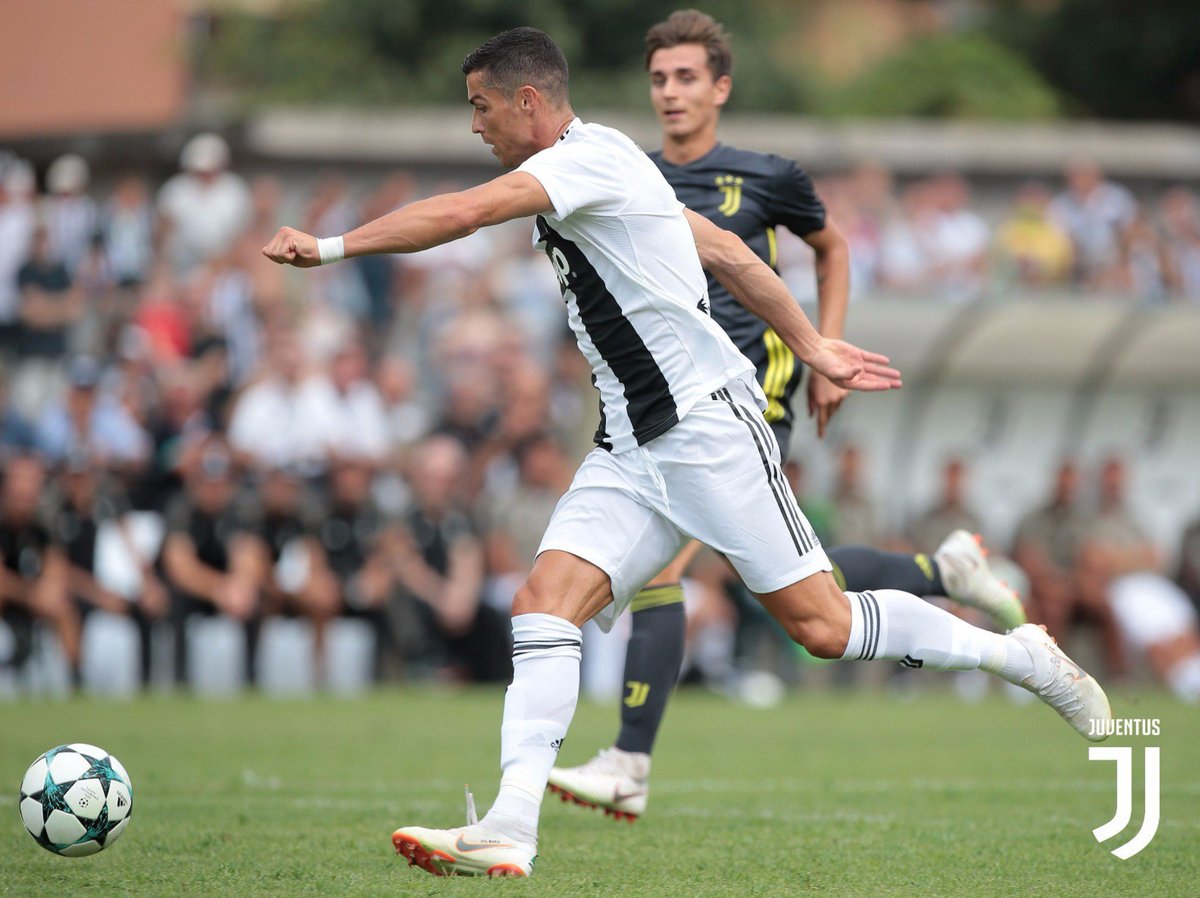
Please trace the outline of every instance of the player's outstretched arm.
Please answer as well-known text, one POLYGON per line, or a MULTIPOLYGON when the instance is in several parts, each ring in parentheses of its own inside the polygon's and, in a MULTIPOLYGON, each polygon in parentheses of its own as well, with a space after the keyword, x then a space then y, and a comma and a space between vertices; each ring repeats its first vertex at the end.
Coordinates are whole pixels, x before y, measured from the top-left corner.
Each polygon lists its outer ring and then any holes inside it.
POLYGON ((747 309, 770 325, 798 358, 829 378, 834 384, 848 389, 874 391, 893 389, 901 386, 900 373, 888 365, 888 357, 864 350, 840 340, 825 338, 817 331, 777 274, 734 234, 718 227, 700 215, 685 209, 703 266, 747 309))
POLYGON ((262 250, 263 254, 277 263, 307 268, 344 258, 375 254, 417 252, 467 236, 482 227, 514 219, 552 211, 553 206, 545 190, 537 179, 523 172, 510 172, 478 187, 455 193, 439 195, 412 203, 367 223, 344 235, 319 242, 316 237, 288 227, 282 228, 262 250))

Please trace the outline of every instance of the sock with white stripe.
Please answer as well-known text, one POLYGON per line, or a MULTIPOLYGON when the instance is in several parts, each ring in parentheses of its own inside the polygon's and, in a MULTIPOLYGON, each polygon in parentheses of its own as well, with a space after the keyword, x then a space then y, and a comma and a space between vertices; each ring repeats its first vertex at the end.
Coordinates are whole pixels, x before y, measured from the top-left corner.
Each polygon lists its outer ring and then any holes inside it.
POLYGON ((512 617, 514 678, 506 693, 501 734, 501 759, 502 777, 498 796, 482 823, 494 830, 521 841, 535 843, 540 807, 548 777, 575 711, 578 696, 581 653, 581 630, 568 621, 545 613, 529 613, 512 617))
POLYGON ((889 589, 847 593, 852 613, 851 634, 842 660, 892 659, 908 667, 938 670, 968 670, 980 668, 1015 683, 1032 672, 1032 662, 1026 649, 1010 637, 974 627, 946 611, 905 592, 889 589))

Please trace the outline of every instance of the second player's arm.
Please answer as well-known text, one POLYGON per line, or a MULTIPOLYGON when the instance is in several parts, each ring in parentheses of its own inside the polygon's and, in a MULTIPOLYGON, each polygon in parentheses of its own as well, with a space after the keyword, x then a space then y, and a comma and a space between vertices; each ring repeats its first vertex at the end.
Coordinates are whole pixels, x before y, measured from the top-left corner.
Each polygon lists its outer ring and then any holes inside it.
POLYGON ((777 274, 765 263, 736 235, 715 225, 697 213, 685 210, 702 264, 746 309, 769 324, 797 357, 843 388, 865 390, 883 390, 900 387, 899 373, 888 366, 886 357, 859 349, 838 339, 831 339, 818 332, 777 274))
MULTIPOLYGON (((533 176, 523 172, 510 172, 485 184, 456 193, 443 194, 414 202, 365 224, 343 235, 344 256, 348 258, 364 255, 419 252, 469 235, 480 228, 515 219, 553 211, 553 206, 544 188, 533 176)), ((321 263, 315 236, 284 227, 263 250, 264 255, 276 262, 302 267, 313 267, 321 263)))
MULTIPOLYGON (((818 329, 823 336, 836 339, 842 339, 849 300, 849 247, 845 237, 835 223, 827 216, 825 226, 801 237, 814 251, 818 307, 818 329)), ((818 373, 812 372, 807 388, 807 406, 810 417, 815 416, 819 437, 824 437, 827 424, 846 396, 846 391, 818 373)))

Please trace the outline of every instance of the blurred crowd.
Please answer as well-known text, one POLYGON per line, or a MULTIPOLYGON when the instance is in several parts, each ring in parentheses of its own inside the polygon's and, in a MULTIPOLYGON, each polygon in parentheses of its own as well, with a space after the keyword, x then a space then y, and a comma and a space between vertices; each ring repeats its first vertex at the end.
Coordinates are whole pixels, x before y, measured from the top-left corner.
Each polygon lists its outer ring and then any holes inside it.
MULTIPOLYGON (((184 145, 178 173, 158 186, 135 174, 118 178, 102 195, 80 156, 61 156, 39 179, 17 159, 0 160, 0 555, 0 616, 13 636, 0 664, 18 668, 32 654, 36 632, 54 632, 73 671, 80 671, 82 623, 95 611, 125 616, 138 625, 144 681, 149 679, 154 634, 171 632, 173 675, 184 686, 189 672, 189 622, 205 615, 235 620, 245 630, 245 680, 256 680, 258 635, 265 620, 282 615, 311 623, 314 665, 320 681, 327 629, 337 618, 359 618, 375 635, 375 676, 504 681, 510 676, 506 608, 532 562, 544 526, 589 442, 596 415, 589 373, 566 328, 554 275, 532 249, 526 225, 497 228, 413 257, 370 257, 306 273, 280 268, 261 258, 260 249, 284 221, 320 235, 340 234, 415 197, 416 183, 403 172, 386 177, 363 193, 336 174, 321 175, 296 209, 275 177, 244 178, 231 169, 229 148, 220 136, 202 133, 184 145)), ((907 185, 896 203, 887 174, 870 167, 818 186, 850 240, 857 287, 970 299, 994 281, 1200 300, 1200 205, 1187 188, 1169 189, 1152 213, 1090 165, 1079 163, 1057 196, 1048 186, 1023 186, 1011 213, 994 229, 972 210, 966 182, 950 174, 907 185)), ((1093 618, 1110 644, 1098 596, 1122 574, 1157 566, 1140 531, 1121 511, 1120 478, 1105 469, 1106 503, 1081 530, 1065 525, 1074 501, 1065 473, 1052 502, 1024 523, 1014 551, 1030 575, 1033 605, 1054 631, 1093 618), (1129 551, 1120 567, 1091 531, 1104 524, 1107 539, 1129 551)), ((790 471, 811 520, 827 543, 901 544, 875 524, 873 499, 862 492, 858 452, 845 446, 832 503, 806 501, 797 464, 790 471)), ((962 466, 947 467, 945 503, 914 523, 906 544, 927 552, 953 527, 980 528, 962 502, 962 466)), ((1184 583, 1200 596, 1200 529, 1192 528, 1184 583)), ((1113 670, 1124 663, 1113 640, 1113 670)))
MULTIPOLYGON (((898 185, 888 170, 868 164, 843 175, 815 179, 819 192, 850 243, 854 295, 903 294, 959 303, 1021 290, 1075 293, 1085 297, 1110 296, 1146 302, 1200 301, 1200 197, 1190 186, 1172 186, 1153 197, 1139 198, 1128 188, 1108 178, 1096 163, 1081 159, 1068 164, 1059 183, 1032 180, 1018 185, 1007 206, 986 209, 963 176, 948 172, 898 185)), ((811 293, 808 259, 797 252, 783 262, 798 269, 788 282, 811 293)))

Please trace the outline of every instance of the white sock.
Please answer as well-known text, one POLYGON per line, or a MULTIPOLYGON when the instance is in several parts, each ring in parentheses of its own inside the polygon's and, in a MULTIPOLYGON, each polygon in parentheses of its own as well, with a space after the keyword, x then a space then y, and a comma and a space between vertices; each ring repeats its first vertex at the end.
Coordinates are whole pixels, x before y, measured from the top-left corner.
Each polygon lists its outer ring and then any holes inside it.
POLYGON ((501 737, 501 759, 502 777, 498 796, 482 823, 511 837, 535 843, 540 809, 549 774, 574 713, 578 697, 582 638, 580 629, 564 619, 540 612, 514 616, 512 620, 514 677, 506 693, 501 737))
POLYGON ((857 593, 847 592, 852 614, 851 633, 842 660, 893 659, 908 667, 941 670, 967 670, 980 668, 1015 683, 1032 672, 1032 664, 1027 650, 1009 637, 972 626, 946 611, 905 592, 888 588, 857 593))

